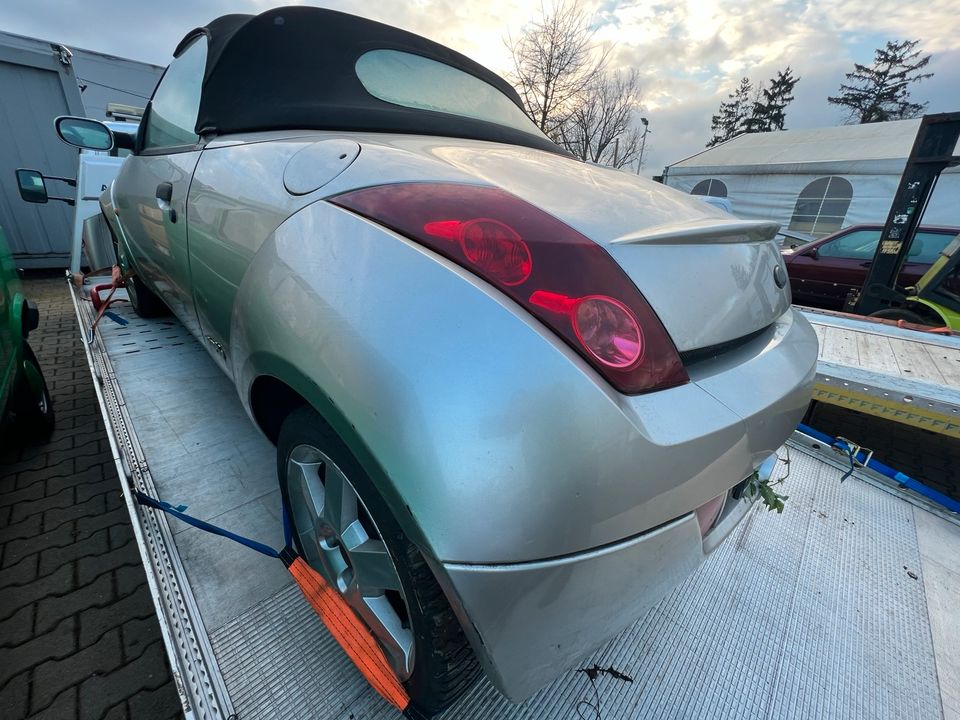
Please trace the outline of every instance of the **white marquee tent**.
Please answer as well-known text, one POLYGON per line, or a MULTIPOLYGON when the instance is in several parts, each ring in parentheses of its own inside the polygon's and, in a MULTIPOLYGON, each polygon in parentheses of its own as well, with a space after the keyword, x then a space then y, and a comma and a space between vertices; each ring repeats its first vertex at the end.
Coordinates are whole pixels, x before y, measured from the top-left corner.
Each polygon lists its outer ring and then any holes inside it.
MULTIPOLYGON (((689 193, 729 198, 734 215, 746 219, 769 219, 779 221, 783 227, 819 236, 853 224, 884 223, 920 123, 920 119, 880 123, 742 135, 664 168, 664 183, 689 193)), ((960 226, 960 168, 952 168, 942 174, 923 219, 923 224, 960 226)))

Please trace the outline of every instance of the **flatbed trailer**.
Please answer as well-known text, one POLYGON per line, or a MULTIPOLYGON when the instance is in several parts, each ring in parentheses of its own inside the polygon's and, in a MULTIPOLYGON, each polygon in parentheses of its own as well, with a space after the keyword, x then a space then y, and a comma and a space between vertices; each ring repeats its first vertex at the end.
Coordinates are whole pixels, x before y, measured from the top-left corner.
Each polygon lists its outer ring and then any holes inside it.
MULTIPOLYGON (((782 449, 774 478, 786 477, 779 491, 790 496, 782 516, 755 506, 741 525, 690 579, 612 642, 566 672, 523 705, 511 704, 482 679, 444 717, 460 720, 506 718, 888 718, 898 720, 960 717, 960 629, 956 620, 960 575, 960 524, 956 518, 862 467, 840 485, 848 461, 821 443, 797 433, 782 449)), ((176 319, 138 319, 127 304, 119 303, 112 310, 126 325, 104 318, 85 346, 113 455, 162 630, 170 664, 187 718, 306 718, 346 720, 400 717, 363 680, 306 602, 281 563, 134 502, 133 489, 187 509, 190 514, 277 548, 282 545, 282 524, 274 448, 246 417, 233 386, 176 319)), ((94 317, 87 289, 101 281, 93 277, 82 289, 70 284, 81 333, 86 336, 94 317)))
POLYGON ((803 312, 816 331, 820 345, 814 400, 935 432, 956 439, 960 439, 960 336, 939 334, 898 327, 890 323, 857 318, 848 314, 805 308, 803 312))

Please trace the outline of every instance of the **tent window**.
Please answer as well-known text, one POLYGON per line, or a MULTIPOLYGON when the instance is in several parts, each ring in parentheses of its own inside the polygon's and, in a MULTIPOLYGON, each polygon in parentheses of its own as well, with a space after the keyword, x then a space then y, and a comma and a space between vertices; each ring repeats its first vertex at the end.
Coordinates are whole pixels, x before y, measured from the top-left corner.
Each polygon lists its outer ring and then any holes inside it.
POLYGON ((691 191, 691 195, 702 195, 725 198, 727 197, 727 187, 722 181, 715 179, 707 179, 697 183, 691 191))
POLYGON ((844 178, 832 176, 825 178, 820 178, 808 184, 798 197, 790 224, 789 229, 806 233, 818 237, 837 231, 841 228, 852 198, 852 185, 844 178))

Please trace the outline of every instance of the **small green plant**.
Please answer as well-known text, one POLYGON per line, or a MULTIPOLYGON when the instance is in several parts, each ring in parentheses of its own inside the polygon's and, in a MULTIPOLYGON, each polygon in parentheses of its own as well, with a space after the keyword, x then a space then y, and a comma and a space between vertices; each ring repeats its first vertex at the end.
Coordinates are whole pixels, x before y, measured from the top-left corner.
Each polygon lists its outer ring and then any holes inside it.
POLYGON ((761 500, 768 510, 775 510, 778 514, 782 513, 789 496, 777 493, 774 489, 777 485, 782 484, 789 475, 790 466, 789 447, 786 446, 787 454, 786 458, 779 458, 786 466, 786 473, 776 480, 760 480, 758 471, 754 471, 744 491, 747 496, 752 499, 759 494, 761 500))

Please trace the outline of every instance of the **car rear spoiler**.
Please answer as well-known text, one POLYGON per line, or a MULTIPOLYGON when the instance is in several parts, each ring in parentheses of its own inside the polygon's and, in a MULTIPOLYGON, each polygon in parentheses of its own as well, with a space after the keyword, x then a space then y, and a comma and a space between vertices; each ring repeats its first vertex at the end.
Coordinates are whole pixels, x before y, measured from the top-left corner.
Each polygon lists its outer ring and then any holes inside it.
POLYGON ((630 233, 612 240, 610 244, 680 244, 703 243, 735 243, 758 242, 769 240, 775 236, 780 227, 779 223, 767 221, 748 221, 740 220, 726 221, 722 219, 703 218, 695 220, 661 225, 630 233))

